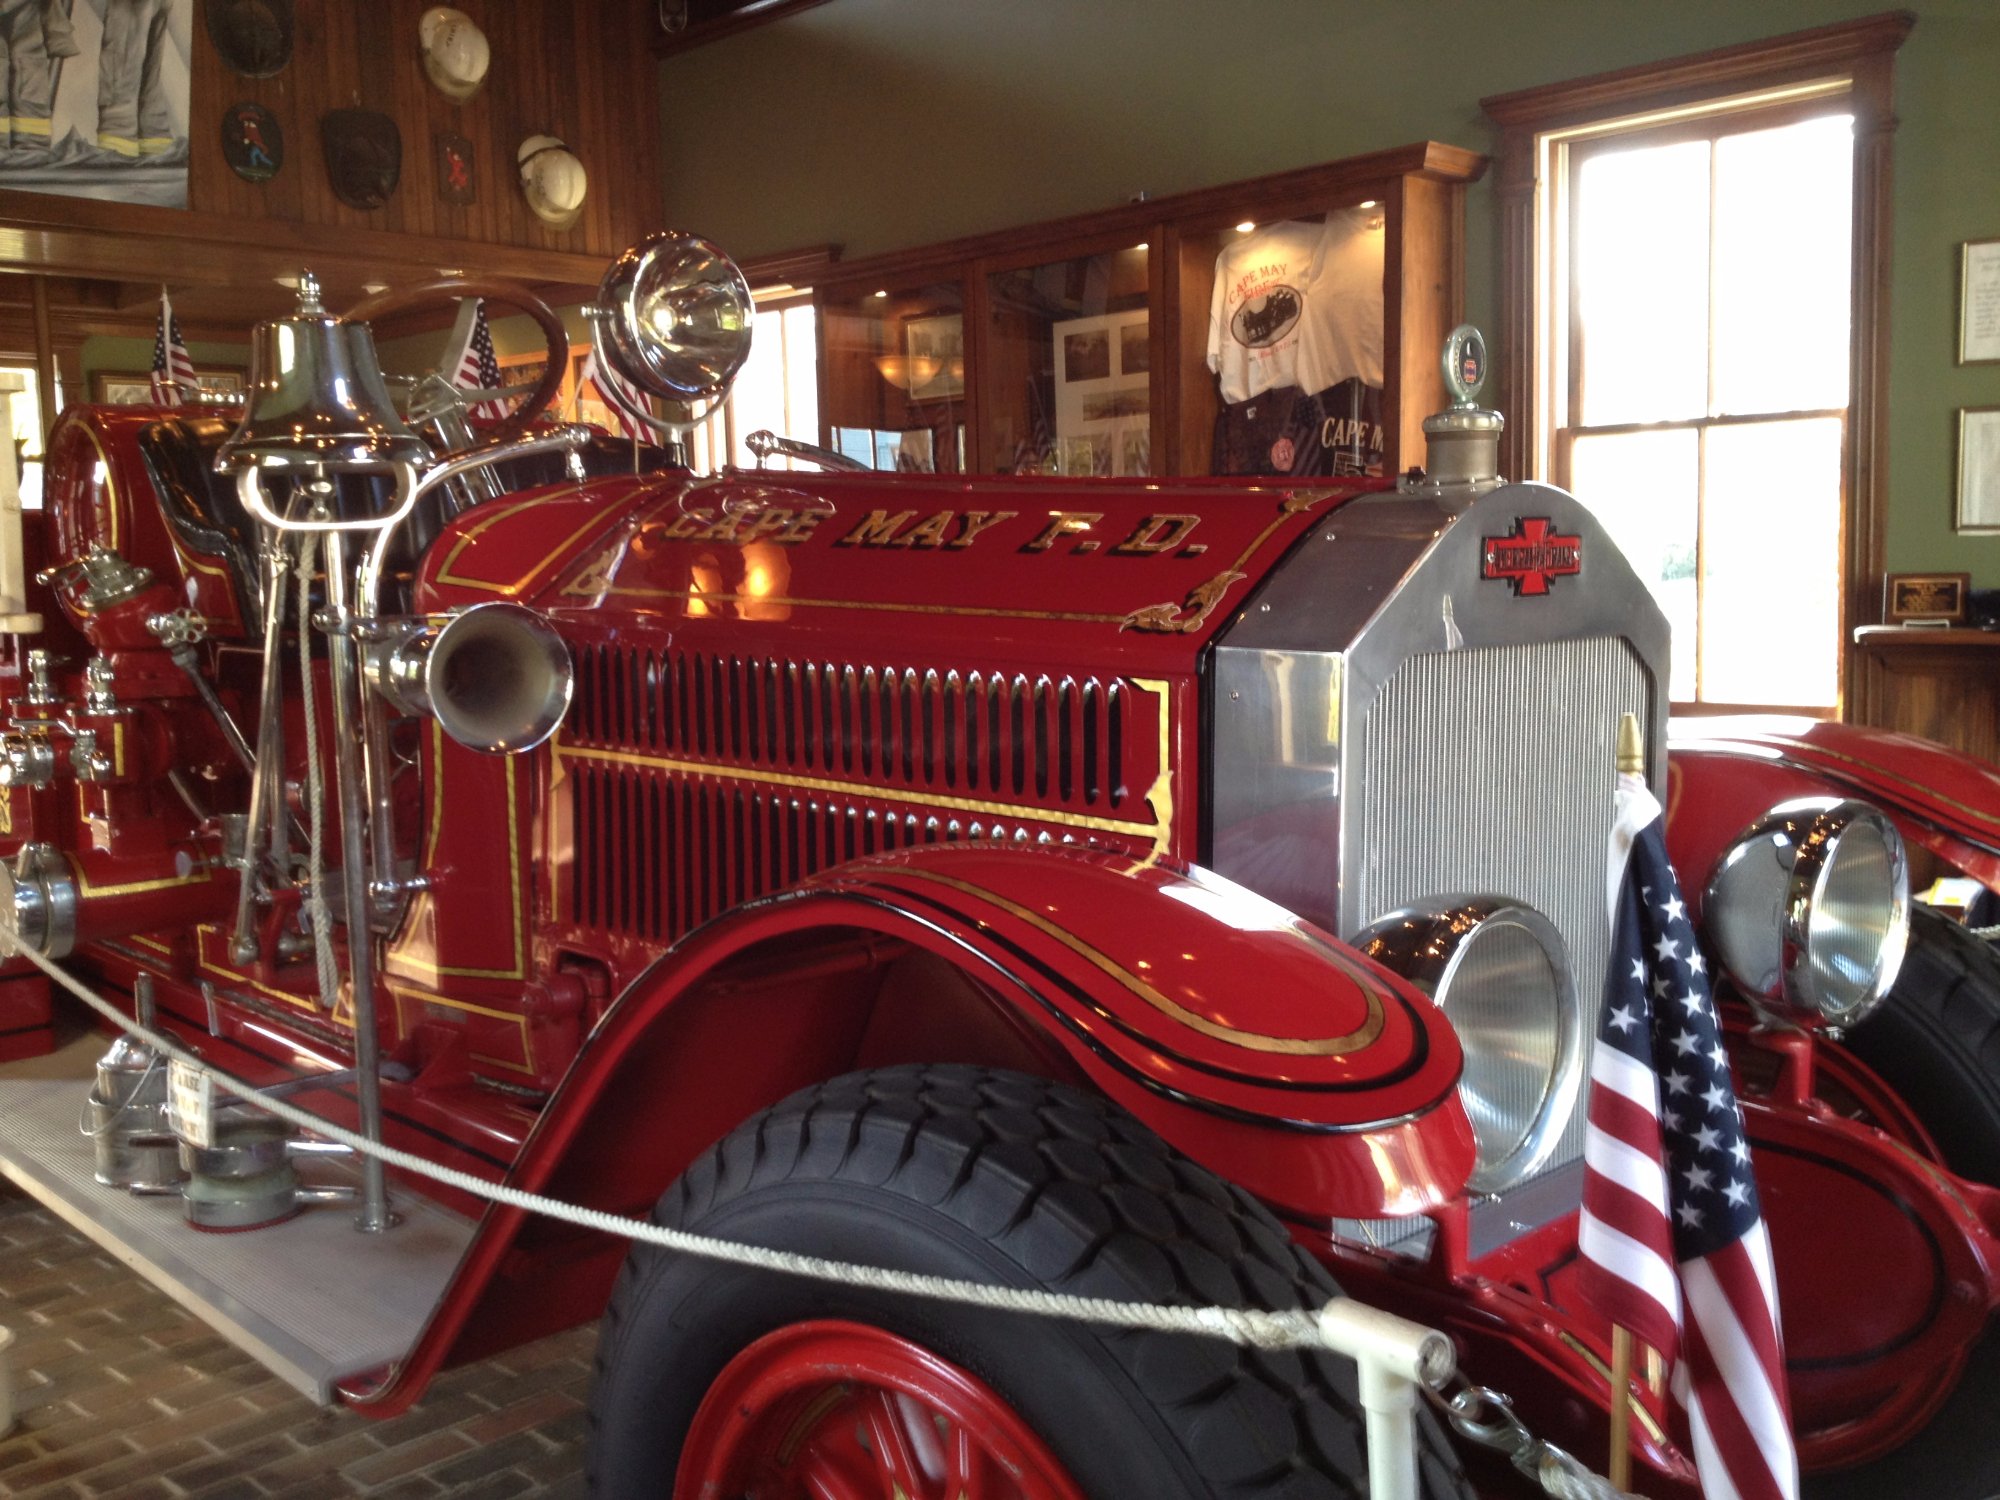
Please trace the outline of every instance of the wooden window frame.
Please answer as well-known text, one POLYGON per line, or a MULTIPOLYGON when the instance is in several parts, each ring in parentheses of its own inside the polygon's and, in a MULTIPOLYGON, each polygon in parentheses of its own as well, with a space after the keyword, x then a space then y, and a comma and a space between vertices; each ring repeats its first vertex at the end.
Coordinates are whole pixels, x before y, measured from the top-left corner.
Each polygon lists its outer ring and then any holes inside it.
POLYGON ((1506 417, 1501 471, 1527 478, 1541 477, 1538 436, 1551 412, 1553 367, 1543 336, 1548 323, 1536 248, 1550 184, 1543 183, 1544 137, 1588 126, 1655 119, 1681 111, 1842 81, 1855 131, 1849 419, 1844 443, 1840 675, 1843 704, 1857 701, 1859 663, 1847 644, 1880 605, 1876 582, 1884 573, 1888 440, 1889 312, 1887 295, 1892 229, 1893 58, 1916 21, 1909 12, 1892 12, 1793 34, 1483 99, 1481 108, 1499 128, 1500 407, 1506 417))

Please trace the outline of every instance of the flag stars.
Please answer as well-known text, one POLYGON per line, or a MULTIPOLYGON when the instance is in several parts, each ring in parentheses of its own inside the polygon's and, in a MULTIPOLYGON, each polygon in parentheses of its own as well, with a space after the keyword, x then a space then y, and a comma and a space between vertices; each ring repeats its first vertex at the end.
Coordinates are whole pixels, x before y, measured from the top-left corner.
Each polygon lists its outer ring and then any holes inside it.
POLYGON ((1711 1190, 1713 1186, 1713 1176, 1707 1169, 1694 1164, 1680 1174, 1688 1185, 1691 1192, 1711 1190))
POLYGON ((1664 1080, 1670 1095, 1686 1095, 1689 1091, 1691 1080, 1688 1075, 1677 1069, 1665 1075, 1664 1080))
POLYGON ((1664 961, 1678 959, 1679 944, 1671 938, 1663 934, 1655 945, 1655 950, 1657 957, 1664 961))
POLYGON ((1663 973, 1655 978, 1652 984, 1652 992, 1655 998, 1665 1000, 1670 996, 1672 988, 1671 979, 1663 973))
POLYGON ((1691 1031, 1683 1030, 1672 1039, 1678 1056, 1686 1056, 1700 1051, 1701 1039, 1691 1031))
POLYGON ((1733 1156, 1739 1164, 1748 1165, 1750 1153, 1745 1139, 1739 1136, 1732 1144, 1729 1149, 1729 1154, 1733 1156))
POLYGON ((1746 1205, 1749 1192, 1748 1185, 1740 1179, 1733 1179, 1723 1190, 1725 1197, 1733 1207, 1742 1207, 1746 1205))
POLYGON ((1720 1149, 1722 1137, 1719 1132, 1712 1127, 1705 1125, 1694 1133, 1694 1139, 1701 1150, 1713 1151, 1720 1149))
POLYGON ((1683 1203, 1677 1207, 1676 1214, 1684 1227, 1691 1229, 1699 1228, 1703 1224, 1704 1216, 1701 1210, 1688 1203, 1683 1203))
POLYGON ((1671 923, 1680 920, 1685 913, 1685 907, 1678 892, 1670 893, 1669 899, 1658 907, 1667 921, 1671 923))
POLYGON ((1727 1089, 1719 1083, 1712 1086, 1703 1093, 1702 1097, 1711 1111, 1721 1111, 1730 1109, 1732 1103, 1727 1089))
POLYGON ((1705 1015, 1708 1011, 1708 1001, 1696 988, 1690 987, 1678 998, 1678 1003, 1691 1015, 1705 1015))
POLYGON ((1705 959, 1697 947, 1686 961, 1691 972, 1698 974, 1706 973, 1705 959))
POLYGON ((1644 961, 1640 958, 1634 958, 1632 967, 1631 980, 1643 982, 1646 976, 1644 961))
POLYGON ((1718 1069, 1726 1069, 1729 1061, 1727 1051, 1719 1040, 1708 1052, 1709 1058, 1718 1069))
POLYGON ((1629 1006, 1622 1006, 1612 1013, 1609 1022, 1612 1028, 1622 1033, 1632 1030, 1638 1025, 1638 1018, 1629 1006))

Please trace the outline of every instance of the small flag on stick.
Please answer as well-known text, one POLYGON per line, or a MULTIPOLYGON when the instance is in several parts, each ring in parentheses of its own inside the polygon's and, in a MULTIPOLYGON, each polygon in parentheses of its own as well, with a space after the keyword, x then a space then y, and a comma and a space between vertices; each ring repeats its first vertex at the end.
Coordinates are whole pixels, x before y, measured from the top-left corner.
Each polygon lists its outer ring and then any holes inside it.
POLYGON ((1796 1500, 1798 1485, 1770 1243, 1761 1215, 1747 1137, 1700 950, 1666 852, 1663 812, 1643 781, 1637 722, 1630 714, 1621 728, 1620 773, 1610 863, 1612 958, 1592 1061, 1581 1224, 1582 1296, 1589 1305, 1676 1364, 1672 1389, 1687 1411, 1704 1492, 1750 1500, 1796 1500))
POLYGON ((165 287, 162 286, 150 381, 154 400, 161 405, 177 406, 198 396, 199 387, 192 359, 183 339, 165 287))
MULTIPOLYGON (((464 323, 463 342, 444 365, 452 385, 460 389, 494 391, 501 388, 501 374, 483 299, 475 299, 471 318, 464 323)), ((475 421, 496 422, 508 414, 507 401, 495 398, 477 402, 467 413, 475 421)))
POLYGON ((647 441, 650 435, 640 417, 650 415, 650 407, 642 393, 607 361, 600 360, 597 348, 593 347, 586 358, 582 381, 594 385, 613 415, 620 435, 639 442, 647 441))

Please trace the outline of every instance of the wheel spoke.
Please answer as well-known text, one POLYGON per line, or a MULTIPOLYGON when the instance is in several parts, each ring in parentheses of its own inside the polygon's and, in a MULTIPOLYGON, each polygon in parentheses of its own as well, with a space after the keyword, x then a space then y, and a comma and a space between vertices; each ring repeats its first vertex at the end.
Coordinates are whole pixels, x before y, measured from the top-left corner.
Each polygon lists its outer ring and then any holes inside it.
POLYGON ((926 1420, 922 1406, 873 1389, 861 1397, 860 1412, 883 1485, 883 1500, 932 1500, 933 1492, 919 1456, 922 1440, 911 1432, 909 1424, 914 1413, 916 1420, 926 1420))
POLYGON ((971 1431, 963 1425, 955 1424, 947 1435, 945 1445, 947 1458, 946 1481, 943 1500, 1002 1500, 997 1489, 989 1493, 988 1484, 991 1472, 985 1451, 971 1431))
POLYGON ((812 1500, 879 1500, 880 1492, 871 1476, 856 1473, 852 1465, 841 1455, 819 1445, 814 1445, 801 1455, 793 1468, 792 1481, 812 1500))

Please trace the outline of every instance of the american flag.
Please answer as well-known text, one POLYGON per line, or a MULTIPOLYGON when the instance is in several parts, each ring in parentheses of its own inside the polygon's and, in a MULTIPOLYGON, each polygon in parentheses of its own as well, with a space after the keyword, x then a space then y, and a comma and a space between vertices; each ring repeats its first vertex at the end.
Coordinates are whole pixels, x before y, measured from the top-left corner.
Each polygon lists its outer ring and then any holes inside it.
MULTIPOLYGON (((445 361, 451 383, 461 389, 498 390, 501 386, 501 376, 488 319, 482 299, 474 299, 473 310, 455 359, 445 361)), ((497 421, 506 416, 509 408, 504 398, 477 402, 469 409, 468 416, 477 421, 497 421)))
POLYGON ((633 413, 650 413, 650 407, 640 392, 609 363, 599 361, 597 351, 594 346, 587 356, 581 383, 592 383, 612 413, 620 435, 638 441, 647 441, 650 435, 633 413))
POLYGON ((1610 870, 1613 953, 1593 1057, 1580 1234, 1584 1301, 1677 1364, 1673 1392, 1687 1409, 1700 1481, 1706 1495, 1754 1500, 1795 1500, 1798 1487, 1769 1238, 1761 1217, 1743 1116, 1735 1097, 1703 959, 1666 853, 1661 809, 1637 774, 1621 775, 1610 870))
POLYGON ((155 402, 175 407, 197 394, 199 389, 192 358, 184 342, 164 285, 161 290, 160 305, 151 369, 151 387, 155 402))

